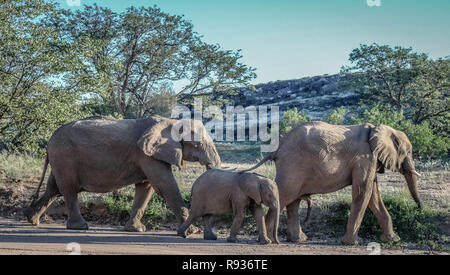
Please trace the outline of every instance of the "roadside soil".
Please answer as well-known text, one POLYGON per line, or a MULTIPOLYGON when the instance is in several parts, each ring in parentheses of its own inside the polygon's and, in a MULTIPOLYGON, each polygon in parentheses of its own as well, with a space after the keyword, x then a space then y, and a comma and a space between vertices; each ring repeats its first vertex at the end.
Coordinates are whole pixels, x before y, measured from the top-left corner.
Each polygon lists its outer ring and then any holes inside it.
MULTIPOLYGON (((218 255, 222 254, 229 255, 267 255, 272 254, 285 255, 290 254, 331 255, 346 254, 355 255, 367 255, 375 251, 365 246, 353 246, 331 245, 324 241, 318 241, 310 240, 305 243, 294 244, 283 242, 279 245, 259 245, 254 237, 241 236, 239 243, 227 243, 225 234, 219 234, 219 239, 215 241, 203 240, 202 234, 194 234, 185 239, 178 237, 174 231, 150 231, 139 233, 124 232, 121 227, 117 227, 101 225, 91 225, 90 230, 83 231, 66 230, 63 221, 47 223, 35 228, 25 221, 19 221, 12 219, 0 218, 0 255, 23 254, 40 255, 38 254, 67 255, 77 251, 81 254, 117 254, 190 255, 218 255)), ((418 254, 432 254, 431 252, 420 250, 404 250, 382 249, 378 252, 383 255, 418 254)))

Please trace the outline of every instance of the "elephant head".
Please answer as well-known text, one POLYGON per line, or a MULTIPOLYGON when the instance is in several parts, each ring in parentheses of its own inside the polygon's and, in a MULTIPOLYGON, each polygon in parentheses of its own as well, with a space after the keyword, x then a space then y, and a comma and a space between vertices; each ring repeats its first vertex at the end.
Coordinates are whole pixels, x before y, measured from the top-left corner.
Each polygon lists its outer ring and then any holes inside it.
POLYGON ((259 181, 252 180, 241 183, 241 188, 245 194, 258 204, 262 203, 269 207, 268 211, 272 212, 272 215, 266 215, 272 219, 267 221, 268 228, 274 229, 272 232, 266 232, 270 235, 268 236, 273 235, 269 238, 279 243, 278 238, 278 229, 280 210, 279 197, 278 188, 275 182, 267 178, 259 177, 259 181))
POLYGON ((381 124, 380 126, 374 127, 371 131, 369 141, 370 147, 372 151, 382 165, 389 170, 403 174, 407 182, 408 188, 414 200, 417 204, 419 208, 423 208, 417 190, 417 177, 421 175, 415 170, 412 154, 412 146, 406 134, 402 132, 381 124))
POLYGON ((184 160, 189 161, 197 161, 208 168, 221 168, 221 160, 213 141, 208 135, 202 121, 186 120, 191 127, 179 127, 186 124, 180 124, 179 120, 168 119, 160 117, 155 117, 156 122, 146 129, 140 138, 137 143, 139 148, 147 155, 154 158, 176 166, 181 168, 184 160), (194 139, 190 138, 193 136, 197 138, 194 139))

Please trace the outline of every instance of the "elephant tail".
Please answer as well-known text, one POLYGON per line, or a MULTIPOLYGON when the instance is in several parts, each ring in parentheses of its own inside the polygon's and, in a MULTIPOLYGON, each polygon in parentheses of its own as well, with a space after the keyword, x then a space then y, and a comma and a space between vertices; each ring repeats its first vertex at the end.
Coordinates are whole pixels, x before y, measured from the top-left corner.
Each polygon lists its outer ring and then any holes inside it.
POLYGON ((257 164, 251 168, 241 171, 239 172, 246 172, 251 171, 256 169, 262 165, 266 162, 271 160, 275 160, 277 151, 275 151, 268 154, 257 164))
POLYGON ((305 224, 308 220, 310 216, 311 210, 312 201, 311 200, 310 195, 304 195, 300 197, 300 199, 306 201, 308 206, 306 218, 305 218, 304 222, 305 224))
POLYGON ((33 205, 38 198, 39 196, 40 189, 44 180, 47 168, 48 168, 49 160, 48 155, 47 153, 44 165, 43 170, 39 184, 36 192, 32 197, 32 201, 31 205, 33 205))

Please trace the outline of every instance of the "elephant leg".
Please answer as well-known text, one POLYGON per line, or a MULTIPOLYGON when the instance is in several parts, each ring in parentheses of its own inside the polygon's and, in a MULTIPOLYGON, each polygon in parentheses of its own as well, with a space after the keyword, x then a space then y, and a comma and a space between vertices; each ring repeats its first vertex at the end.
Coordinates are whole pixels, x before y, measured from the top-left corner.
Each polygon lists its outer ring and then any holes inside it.
MULTIPOLYGON (((259 243, 263 245, 271 243, 271 239, 268 238, 265 224, 264 219, 264 211, 261 205, 251 204, 250 208, 255 219, 257 226, 258 231, 259 233, 259 237, 258 239, 259 243)), ((275 242, 275 240, 272 241, 275 242)))
POLYGON ((38 226, 40 223, 40 218, 42 215, 48 208, 60 195, 60 193, 56 184, 56 180, 53 174, 51 173, 48 179, 47 183, 47 187, 45 192, 43 196, 37 201, 31 205, 31 206, 24 210, 24 213, 28 220, 32 225, 38 226))
POLYGON ((298 214, 299 209, 300 199, 297 199, 290 204, 286 206, 287 214, 287 241, 290 242, 305 242, 307 239, 307 237, 303 232, 300 225, 299 216, 299 212, 298 214))
POLYGON ((182 237, 185 238, 186 238, 186 230, 192 225, 190 224, 194 223, 196 219, 197 220, 199 216, 194 214, 191 212, 187 219, 181 224, 177 232, 177 235, 182 237))
POLYGON ((238 208, 234 210, 234 219, 231 228, 230 232, 230 236, 227 239, 228 242, 238 242, 237 235, 244 219, 245 215, 245 208, 238 208))
POLYGON ((136 232, 146 232, 146 227, 140 222, 145 212, 145 210, 151 198, 155 191, 151 184, 147 182, 143 182, 135 185, 135 194, 133 204, 131 211, 130 218, 127 222, 124 229, 125 231, 136 232))
POLYGON ((78 200, 78 193, 76 192, 71 192, 63 194, 66 205, 68 212, 68 218, 67 223, 66 225, 67 229, 80 230, 88 230, 88 224, 83 218, 80 211, 78 200))
POLYGON ((352 193, 352 197, 351 212, 347 224, 346 233, 342 241, 345 244, 350 245, 354 245, 359 243, 357 234, 370 199, 372 196, 373 183, 374 179, 369 179, 368 176, 369 172, 361 169, 363 171, 357 171, 353 173, 352 193))
POLYGON ((213 215, 209 214, 203 216, 204 228, 204 239, 207 240, 217 240, 217 235, 213 232, 211 223, 213 215))
POLYGON ((393 226, 391 217, 386 208, 383 202, 379 191, 378 186, 377 180, 375 180, 373 185, 373 189, 371 198, 368 206, 373 213, 377 218, 383 233, 382 234, 380 239, 384 242, 392 242, 392 241, 396 242, 401 239, 395 234, 393 230, 393 226))
MULTIPOLYGON (((172 172, 170 165, 159 161, 152 160, 148 158, 146 158, 142 161, 140 166, 150 183, 158 194, 162 196, 176 217, 177 221, 180 226, 187 219, 189 212, 181 196, 179 189, 172 172)), ((199 230, 195 226, 191 225, 188 230, 188 234, 194 233, 199 230)))
MULTIPOLYGON (((58 186, 60 191, 64 198, 66 207, 68 211, 68 219, 66 225, 66 229, 83 230, 88 230, 88 224, 83 218, 81 214, 78 199, 78 195, 80 188, 78 184, 78 179, 74 176, 70 176, 66 177, 57 174, 56 176, 58 179, 58 186)), ((76 175, 76 173, 69 173, 66 175, 76 175)))

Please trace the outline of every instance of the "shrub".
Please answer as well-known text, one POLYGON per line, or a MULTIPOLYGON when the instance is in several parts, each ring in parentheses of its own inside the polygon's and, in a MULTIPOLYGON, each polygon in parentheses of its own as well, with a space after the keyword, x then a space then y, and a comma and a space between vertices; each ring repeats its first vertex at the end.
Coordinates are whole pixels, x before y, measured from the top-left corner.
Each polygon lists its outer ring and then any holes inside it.
MULTIPOLYGON (((128 188, 124 191, 120 192, 112 192, 111 195, 103 196, 103 200, 110 212, 114 215, 115 221, 122 224, 128 220, 132 207, 134 195, 134 188, 128 188)), ((176 217, 170 209, 164 199, 158 195, 154 194, 144 213, 142 220, 141 220, 143 224, 150 225, 154 228, 161 224, 176 223, 176 217)), ((187 207, 190 208, 190 192, 186 190, 180 190, 187 207)))
POLYGON ((340 107, 336 109, 335 109, 328 114, 324 119, 323 121, 327 123, 335 125, 339 125, 343 124, 345 120, 345 116, 348 112, 348 110, 344 107, 340 107))
POLYGON ((312 118, 310 117, 304 112, 303 111, 299 113, 296 107, 295 108, 287 111, 283 114, 280 124, 280 135, 284 135, 290 131, 296 126, 302 123, 309 122, 307 121, 312 121, 312 118))
POLYGON ((413 152, 416 157, 443 157, 447 155, 450 148, 450 139, 444 135, 434 132, 427 122, 423 122, 420 124, 414 124, 404 118, 403 111, 394 111, 389 106, 381 105, 375 105, 372 107, 365 110, 358 116, 352 118, 352 123, 355 124, 370 123, 376 125, 384 124, 406 133, 413 147, 413 152))
MULTIPOLYGON (((448 250, 445 246, 449 242, 448 237, 439 229, 449 225, 449 221, 448 214, 434 210, 426 205, 420 211, 407 192, 399 194, 385 194, 383 200, 387 209, 391 216, 393 222, 394 232, 398 234, 402 241, 413 242, 422 245, 427 246, 431 249, 448 250)), ((324 215, 324 219, 329 227, 334 228, 336 234, 342 235, 344 234, 351 207, 351 202, 347 201, 338 201, 330 204, 327 211, 324 215)), ((366 210, 359 232, 361 237, 378 241, 382 232, 377 219, 370 210, 366 210)))

